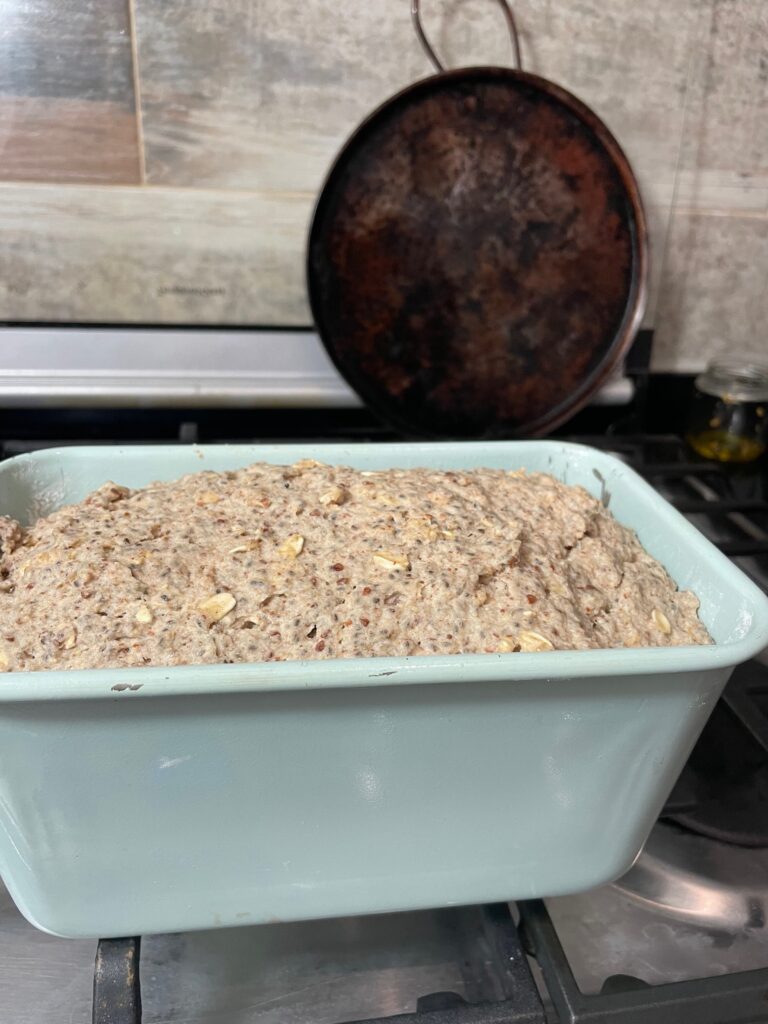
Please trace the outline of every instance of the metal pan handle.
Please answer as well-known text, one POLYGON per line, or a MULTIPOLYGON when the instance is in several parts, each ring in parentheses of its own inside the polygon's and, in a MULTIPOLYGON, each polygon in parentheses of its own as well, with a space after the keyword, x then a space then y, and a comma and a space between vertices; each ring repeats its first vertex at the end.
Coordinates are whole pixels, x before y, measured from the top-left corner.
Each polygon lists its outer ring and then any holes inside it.
MULTIPOLYGON (((420 13, 420 0, 411 0, 411 12, 414 28, 424 51, 438 73, 445 71, 445 67, 437 55, 426 35, 422 25, 420 13)), ((497 0, 506 20, 511 40, 516 70, 522 70, 521 52, 519 38, 514 16, 509 3, 505 0, 497 0)))

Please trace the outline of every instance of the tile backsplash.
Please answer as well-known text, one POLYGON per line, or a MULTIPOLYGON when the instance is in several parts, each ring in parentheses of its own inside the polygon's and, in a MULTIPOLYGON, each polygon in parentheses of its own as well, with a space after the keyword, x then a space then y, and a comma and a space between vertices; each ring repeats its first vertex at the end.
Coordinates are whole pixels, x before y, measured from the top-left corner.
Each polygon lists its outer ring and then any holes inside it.
POLYGON ((37 0, 31 3, 18 0, 0 0, 0 177, 4 180, 65 183, 134 184, 140 183, 140 157, 135 98, 129 9, 125 4, 99 0, 37 0))
MULTIPOLYGON (((365 115, 401 87, 431 72, 410 25, 409 0, 368 0, 338 5, 318 0, 0 0, 0 320, 14 321, 301 325, 310 323, 304 287, 304 243, 315 197, 337 149, 365 115)), ((637 172, 648 211, 653 251, 652 286, 646 324, 656 327, 655 368, 663 370, 694 370, 719 351, 757 356, 765 352, 768 315, 768 4, 761 0, 523 0, 516 4, 525 67, 561 83, 594 108, 616 134, 637 172)), ((423 0, 425 24, 438 50, 452 64, 511 62, 498 5, 490 0, 423 0)))

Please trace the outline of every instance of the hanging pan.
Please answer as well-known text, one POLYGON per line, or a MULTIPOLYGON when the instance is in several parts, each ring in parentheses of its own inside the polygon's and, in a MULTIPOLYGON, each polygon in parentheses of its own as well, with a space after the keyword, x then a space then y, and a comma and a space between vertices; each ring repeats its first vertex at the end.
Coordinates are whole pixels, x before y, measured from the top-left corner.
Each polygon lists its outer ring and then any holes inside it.
POLYGON ((341 374, 371 408, 402 431, 429 436, 535 436, 547 433, 583 406, 625 355, 640 324, 645 301, 648 256, 646 223, 635 177, 621 148, 602 121, 582 101, 551 81, 521 70, 519 35, 507 0, 498 0, 510 31, 516 68, 480 67, 445 71, 422 28, 418 0, 411 0, 416 34, 438 73, 409 86, 376 110, 354 133, 336 159, 318 200, 308 244, 308 286, 312 311, 322 341, 341 374))

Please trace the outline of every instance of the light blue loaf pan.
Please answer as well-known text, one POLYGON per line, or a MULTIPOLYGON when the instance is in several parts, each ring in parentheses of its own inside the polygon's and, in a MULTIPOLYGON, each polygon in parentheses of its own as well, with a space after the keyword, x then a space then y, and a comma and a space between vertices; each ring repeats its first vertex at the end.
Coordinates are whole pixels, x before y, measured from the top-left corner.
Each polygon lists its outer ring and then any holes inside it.
POLYGON ((543 470, 609 498, 612 511, 667 568, 679 585, 700 595, 702 619, 717 642, 712 647, 404 658, 0 675, 0 873, 24 915, 41 929, 66 936, 114 936, 555 895, 586 889, 621 875, 636 856, 732 669, 768 644, 768 601, 752 583, 628 467, 601 452, 558 442, 381 445, 76 448, 39 452, 0 464, 0 512, 27 520, 79 499, 108 479, 134 487, 204 469, 229 470, 257 460, 286 463, 307 457, 366 469, 425 466, 456 469, 483 466, 543 470))

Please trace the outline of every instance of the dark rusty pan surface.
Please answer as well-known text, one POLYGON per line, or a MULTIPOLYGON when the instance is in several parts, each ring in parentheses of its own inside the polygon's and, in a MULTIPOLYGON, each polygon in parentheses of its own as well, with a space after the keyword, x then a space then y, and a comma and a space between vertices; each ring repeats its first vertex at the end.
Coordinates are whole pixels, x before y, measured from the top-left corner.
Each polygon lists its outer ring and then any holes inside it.
POLYGON ((621 149, 601 121, 573 95, 540 77, 511 69, 484 67, 442 73, 418 82, 378 109, 353 135, 337 159, 319 199, 309 238, 308 279, 311 305, 320 336, 340 372, 363 399, 389 421, 409 431, 434 436, 530 436, 546 433, 582 407, 627 351, 642 316, 647 268, 646 228, 636 182, 621 149))

